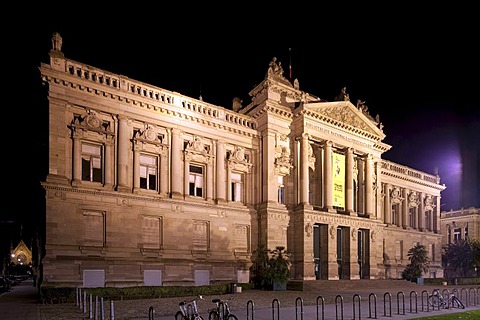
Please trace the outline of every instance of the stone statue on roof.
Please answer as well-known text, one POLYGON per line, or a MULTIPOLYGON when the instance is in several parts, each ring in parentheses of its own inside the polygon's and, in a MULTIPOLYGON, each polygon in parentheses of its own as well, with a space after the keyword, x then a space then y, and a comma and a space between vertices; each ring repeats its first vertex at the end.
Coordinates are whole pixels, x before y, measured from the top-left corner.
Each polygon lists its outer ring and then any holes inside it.
POLYGON ((278 61, 276 57, 273 57, 272 61, 269 63, 268 74, 274 74, 282 76, 283 74, 283 68, 280 61, 278 61))
POLYGON ((335 98, 335 101, 350 101, 349 95, 346 91, 346 87, 344 87, 341 89, 341 93, 335 98))

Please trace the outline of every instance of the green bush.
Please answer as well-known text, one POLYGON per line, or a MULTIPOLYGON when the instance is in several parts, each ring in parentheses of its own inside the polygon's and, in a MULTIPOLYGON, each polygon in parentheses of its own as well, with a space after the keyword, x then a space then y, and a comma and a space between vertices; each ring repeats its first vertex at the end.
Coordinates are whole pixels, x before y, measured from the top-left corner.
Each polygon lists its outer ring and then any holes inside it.
MULTIPOLYGON (((84 291, 88 295, 97 296, 109 300, 124 300, 147 299, 185 296, 204 295, 217 295, 229 293, 230 289, 229 284, 220 284, 222 285, 202 286, 144 286, 120 288, 116 287, 86 288, 82 290, 82 295, 84 291)), ((76 288, 67 287, 41 287, 41 300, 48 302, 52 302, 56 301, 61 302, 75 302, 76 288)), ((247 285, 243 287, 247 290, 247 285)))

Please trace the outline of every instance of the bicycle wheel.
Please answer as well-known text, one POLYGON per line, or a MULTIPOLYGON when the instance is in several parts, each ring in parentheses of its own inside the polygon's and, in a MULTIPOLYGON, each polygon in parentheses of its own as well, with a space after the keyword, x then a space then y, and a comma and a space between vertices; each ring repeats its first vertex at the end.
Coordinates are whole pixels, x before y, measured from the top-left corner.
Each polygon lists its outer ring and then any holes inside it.
POLYGON ((218 312, 215 310, 213 310, 209 312, 209 318, 207 319, 212 320, 220 320, 218 312))
POLYGON ((227 320, 238 320, 237 316, 233 314, 229 314, 227 317, 227 320))
POLYGON ((428 299, 428 302, 430 306, 434 309, 436 308, 439 309, 440 307, 440 298, 436 295, 430 295, 428 299))
POLYGON ((184 317, 182 312, 181 311, 177 311, 177 313, 175 315, 175 320, 187 320, 189 319, 184 317))
POLYGON ((454 296, 454 297, 451 298, 452 307, 454 308, 458 308, 465 309, 465 307, 463 303, 462 303, 460 299, 454 296))

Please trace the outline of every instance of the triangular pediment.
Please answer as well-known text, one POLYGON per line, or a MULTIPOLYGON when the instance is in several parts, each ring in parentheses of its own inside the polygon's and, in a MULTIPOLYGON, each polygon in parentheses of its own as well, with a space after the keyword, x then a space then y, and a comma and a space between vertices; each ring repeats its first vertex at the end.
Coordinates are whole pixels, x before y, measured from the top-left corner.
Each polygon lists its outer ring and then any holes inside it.
POLYGON ((317 102, 304 104, 304 110, 308 113, 314 114, 322 121, 328 122, 331 125, 337 126, 343 129, 348 128, 356 132, 360 130, 371 136, 375 136, 378 140, 382 140, 385 136, 382 130, 382 124, 369 115, 368 112, 360 110, 349 101, 336 101, 334 102, 317 102))

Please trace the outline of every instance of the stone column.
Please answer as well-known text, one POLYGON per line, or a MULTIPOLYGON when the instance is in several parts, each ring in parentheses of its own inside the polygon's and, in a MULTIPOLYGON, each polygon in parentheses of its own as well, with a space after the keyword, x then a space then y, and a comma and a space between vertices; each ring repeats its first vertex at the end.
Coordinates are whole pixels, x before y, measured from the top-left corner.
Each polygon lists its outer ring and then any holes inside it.
POLYGON ((190 157, 191 155, 186 151, 184 151, 184 171, 183 176, 185 177, 184 182, 183 192, 184 196, 186 196, 190 195, 189 192, 189 179, 190 173, 189 175, 190 157))
POLYGON ((402 211, 401 213, 402 217, 401 221, 401 225, 403 229, 407 229, 407 228, 409 225, 408 217, 409 209, 408 196, 409 190, 406 188, 404 188, 403 191, 402 211))
POLYGON ((232 194, 231 177, 231 168, 229 162, 227 165, 227 171, 226 175, 227 183, 227 201, 233 201, 232 194))
POLYGON ((333 145, 332 141, 327 141, 324 146, 324 160, 325 166, 324 170, 325 180, 324 187, 325 197, 324 195, 325 201, 325 209, 329 210, 333 209, 333 196, 332 183, 333 185, 332 176, 332 145, 333 145))
POLYGON ((181 132, 177 129, 172 129, 171 157, 171 176, 172 190, 171 197, 174 198, 181 199, 183 194, 182 192, 184 187, 184 179, 188 179, 188 176, 184 177, 182 158, 182 148, 183 150, 182 142, 183 142, 180 136, 181 132))
MULTIPOLYGON (((436 196, 436 203, 434 219, 433 231, 436 233, 440 233, 440 221, 441 203, 441 198, 440 196, 436 196)), ((464 237, 463 230, 462 232, 462 238, 464 237)))
POLYGON ((275 146, 276 132, 270 129, 268 129, 262 132, 263 143, 262 154, 262 168, 261 170, 263 178, 262 193, 262 198, 263 202, 272 203, 278 203, 278 180, 277 175, 275 172, 275 146))
POLYGON ((350 213, 351 216, 354 212, 354 202, 353 204, 354 199, 353 178, 354 158, 353 153, 354 149, 352 148, 347 148, 346 153, 346 211, 350 213))
POLYGON ((164 196, 164 197, 168 195, 169 176, 168 173, 169 166, 168 161, 169 160, 168 155, 168 149, 162 149, 160 152, 159 156, 160 162, 159 164, 160 168, 159 173, 160 171, 160 182, 159 191, 160 195, 164 196))
POLYGON ((81 145, 81 141, 80 134, 76 131, 74 132, 73 141, 73 182, 78 182, 82 180, 82 166, 81 145))
POLYGON ((384 205, 384 223, 388 224, 392 224, 391 217, 391 206, 390 193, 391 185, 387 183, 387 184, 384 185, 385 192, 384 205))
POLYGON ((226 188, 225 171, 226 173, 225 164, 225 145, 224 141, 217 140, 217 153, 216 157, 217 167, 217 202, 226 202, 226 188))
POLYGON ((128 157, 130 146, 129 135, 130 127, 128 122, 128 118, 122 115, 118 115, 119 124, 118 139, 118 189, 122 191, 127 191, 129 183, 128 182, 128 157))
POLYGON ((350 267, 349 265, 350 271, 350 280, 356 280, 360 279, 360 267, 358 261, 358 241, 361 241, 361 239, 358 239, 358 229, 354 228, 348 228, 348 229, 350 233, 349 239, 350 237, 350 252, 348 253, 350 256, 350 267))
POLYGON ((419 198, 420 202, 418 207, 417 218, 417 222, 418 230, 423 231, 425 227, 424 228, 425 223, 425 219, 424 200, 424 193, 422 192, 419 193, 419 198))
POLYGON ((300 200, 300 204, 304 205, 309 203, 309 179, 308 166, 309 138, 308 134, 302 132, 300 143, 300 200))
POLYGON ((113 145, 114 143, 110 137, 108 137, 105 143, 105 186, 110 189, 113 187, 113 174, 112 176, 113 169, 115 164, 113 154, 113 145))
POLYGON ((328 243, 328 280, 339 280, 338 266, 337 259, 337 226, 335 225, 329 225, 328 228, 328 238, 329 236, 328 243))
POLYGON ((383 219, 381 215, 382 209, 382 203, 381 184, 382 186, 381 179, 381 169, 382 165, 381 160, 380 158, 378 161, 374 163, 376 181, 374 181, 374 204, 376 213, 375 214, 376 219, 381 220, 383 219))
POLYGON ((365 169, 365 189, 366 195, 365 200, 366 198, 365 213, 371 218, 374 214, 374 208, 373 185, 373 156, 369 153, 366 158, 365 169))
POLYGON ((140 187, 140 153, 139 151, 135 146, 134 151, 134 178, 133 176, 134 184, 134 191, 138 190, 140 187))
POLYGON ((211 156, 208 156, 207 163, 207 178, 206 176, 207 182, 206 199, 210 201, 213 199, 213 183, 214 179, 213 174, 213 160, 211 156))

